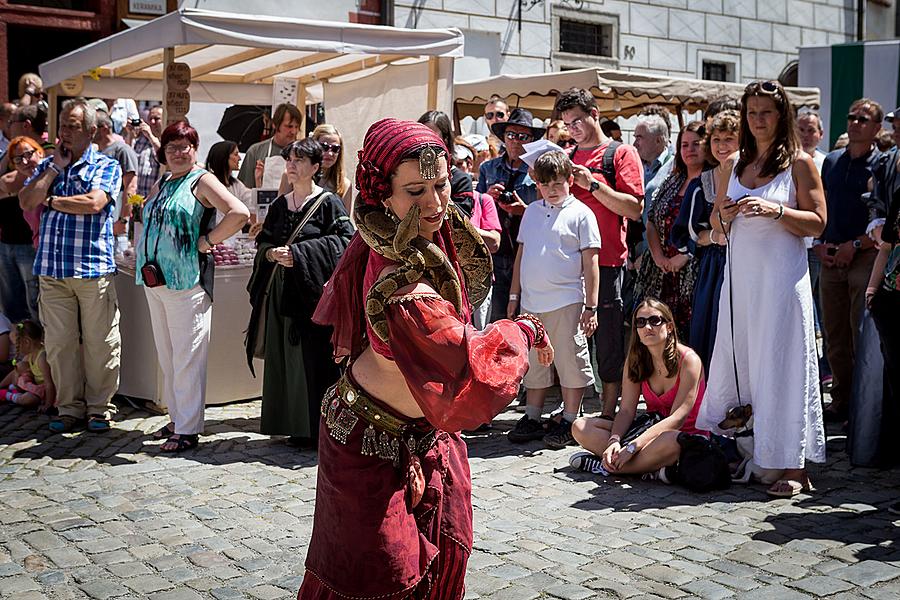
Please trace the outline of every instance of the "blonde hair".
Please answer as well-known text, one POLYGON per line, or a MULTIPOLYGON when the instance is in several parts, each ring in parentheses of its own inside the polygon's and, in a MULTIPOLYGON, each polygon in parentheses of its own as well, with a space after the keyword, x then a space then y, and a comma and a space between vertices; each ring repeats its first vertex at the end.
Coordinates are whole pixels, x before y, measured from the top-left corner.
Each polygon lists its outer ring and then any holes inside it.
POLYGON ((341 147, 333 167, 327 169, 322 167, 322 181, 330 182, 335 191, 338 196, 343 197, 347 190, 346 179, 344 176, 343 155, 343 138, 337 129, 332 124, 321 124, 316 126, 312 133, 312 139, 318 142, 321 137, 328 135, 337 136, 340 141, 341 147))
POLYGON ((29 83, 33 84, 37 92, 43 91, 43 82, 39 75, 32 73, 25 73, 18 79, 18 90, 20 98, 24 96, 29 83))

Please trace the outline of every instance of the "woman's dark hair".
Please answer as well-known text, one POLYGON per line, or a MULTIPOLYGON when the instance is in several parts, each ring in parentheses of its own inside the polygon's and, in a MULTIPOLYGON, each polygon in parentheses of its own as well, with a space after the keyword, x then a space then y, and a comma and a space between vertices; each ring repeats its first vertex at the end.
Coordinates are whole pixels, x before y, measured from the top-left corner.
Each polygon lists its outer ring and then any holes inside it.
MULTIPOLYGON (((706 129, 704 121, 693 121, 680 130, 676 140, 675 149, 675 161, 671 172, 681 175, 687 175, 688 171, 687 166, 682 157, 680 149, 684 134, 687 132, 695 133, 700 138, 702 142, 706 143, 706 129)), ((703 152, 704 162, 704 170, 715 165, 710 163, 706 151, 703 152)))
POLYGON ((28 319, 26 319, 16 324, 17 335, 23 335, 28 338, 39 342, 43 342, 44 333, 44 329, 38 322, 28 319))
POLYGON ((181 120, 172 123, 164 129, 160 138, 160 146, 156 154, 157 161, 161 164, 166 165, 165 148, 171 142, 179 139, 183 139, 196 149, 199 145, 199 136, 195 128, 194 128, 185 121, 181 120))
POLYGON ((677 349, 678 339, 673 315, 669 307, 664 303, 652 297, 648 297, 639 304, 632 315, 631 336, 626 360, 628 377, 632 382, 642 382, 647 380, 653 375, 654 367, 651 353, 641 340, 635 322, 638 312, 644 308, 651 308, 661 313, 669 332, 663 354, 667 377, 674 377, 678 371, 679 362, 677 349))
POLYGON ((234 181, 229 163, 231 154, 238 147, 237 144, 231 141, 226 140, 215 143, 209 150, 206 161, 206 169, 212 173, 226 187, 231 185, 234 181))
POLYGON ((442 139, 451 157, 453 156, 454 150, 454 139, 451 121, 448 115, 444 112, 435 110, 436 111, 428 111, 419 117, 418 123, 427 125, 432 124, 437 128, 442 139))
POLYGON ((736 175, 741 176, 745 168, 758 158, 758 149, 756 140, 750 130, 747 115, 749 97, 771 98, 779 114, 774 141, 766 156, 759 174, 764 177, 773 177, 789 167, 801 148, 795 125, 795 112, 782 85, 777 81, 751 82, 746 88, 741 100, 740 150, 739 157, 736 167, 736 175))
POLYGON ((731 110, 739 112, 741 105, 740 101, 735 98, 728 96, 720 96, 710 102, 704 114, 704 119, 709 119, 727 110, 731 110))
POLYGON ((293 142, 282 149, 281 155, 286 161, 293 157, 305 157, 309 159, 310 163, 321 166, 323 154, 323 148, 319 142, 311 138, 307 138, 293 142))

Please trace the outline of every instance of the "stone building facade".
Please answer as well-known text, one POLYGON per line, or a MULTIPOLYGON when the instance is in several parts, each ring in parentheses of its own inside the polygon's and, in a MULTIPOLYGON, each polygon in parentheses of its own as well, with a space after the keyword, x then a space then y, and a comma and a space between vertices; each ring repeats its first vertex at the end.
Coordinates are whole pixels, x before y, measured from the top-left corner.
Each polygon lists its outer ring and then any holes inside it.
MULTIPOLYGON (((408 28, 457 27, 466 33, 468 54, 485 60, 490 72, 457 73, 457 80, 497 74, 531 74, 597 65, 685 77, 741 81, 776 78, 798 58, 798 47, 824 45, 855 41, 857 33, 857 0, 523 0, 517 0, 394 0, 394 25, 408 28)), ((870 1, 866 20, 882 22, 895 19, 895 1, 870 1)))

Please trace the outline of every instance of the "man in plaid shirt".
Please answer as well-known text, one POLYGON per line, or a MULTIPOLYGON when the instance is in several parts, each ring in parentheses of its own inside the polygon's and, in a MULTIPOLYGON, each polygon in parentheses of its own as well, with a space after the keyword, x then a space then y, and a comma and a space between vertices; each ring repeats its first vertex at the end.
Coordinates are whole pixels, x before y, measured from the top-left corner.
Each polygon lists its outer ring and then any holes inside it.
POLYGON ((39 244, 34 269, 40 283, 39 311, 45 330, 45 348, 56 386, 58 415, 50 424, 51 432, 68 432, 87 418, 87 430, 101 432, 109 430, 110 401, 119 384, 120 351, 119 314, 113 277, 117 269, 114 260, 115 241, 113 230, 115 200, 120 191, 122 174, 118 163, 94 150, 90 144, 96 130, 96 110, 80 98, 64 102, 59 123, 59 148, 55 155, 42 161, 19 195, 23 211, 45 206, 41 216, 39 244), (79 347, 79 335, 84 349, 79 347))

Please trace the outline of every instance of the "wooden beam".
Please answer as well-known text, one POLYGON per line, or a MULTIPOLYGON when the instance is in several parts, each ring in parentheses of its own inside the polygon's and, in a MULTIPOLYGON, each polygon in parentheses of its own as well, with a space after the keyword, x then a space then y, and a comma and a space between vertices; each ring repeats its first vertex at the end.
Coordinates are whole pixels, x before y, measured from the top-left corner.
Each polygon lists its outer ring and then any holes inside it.
POLYGON ((304 85, 319 81, 324 81, 328 79, 353 73, 358 71, 382 65, 411 57, 405 55, 377 55, 367 57, 359 61, 333 68, 328 70, 307 75, 299 79, 300 83, 304 85))
POLYGON ((58 121, 57 108, 57 98, 58 86, 54 85, 47 90, 48 98, 47 96, 48 110, 48 129, 47 129, 50 141, 53 141, 58 135, 57 125, 58 121))
POLYGON ((192 75, 192 79, 223 69, 227 68, 240 63, 262 57, 278 51, 277 49, 249 49, 244 51, 236 53, 230 56, 203 64, 191 69, 192 75))
POLYGON ((428 60, 428 71, 427 94, 427 110, 432 111, 437 109, 437 94, 439 71, 439 66, 438 57, 431 56, 428 60))
POLYGON ((163 62, 162 71, 162 106, 163 112, 162 119, 163 127, 168 126, 169 109, 167 100, 168 96, 168 82, 165 73, 168 65, 174 62, 174 48, 165 48, 162 53, 163 57, 162 64, 163 62))
POLYGON ((307 93, 306 86, 302 84, 298 84, 297 101, 296 107, 300 110, 301 116, 300 130, 299 135, 300 139, 304 139, 306 136, 306 103, 307 93))
MULTIPOLYGON (((112 69, 112 77, 123 77, 130 74, 164 62, 164 51, 155 52, 149 56, 120 66, 112 69)), ((174 53, 174 58, 178 58, 205 49, 209 45, 186 45, 175 48, 174 53)))
POLYGON ((245 74, 243 77, 243 83, 255 83, 261 80, 294 70, 306 67, 338 57, 341 54, 333 53, 314 53, 305 57, 288 61, 245 74))

